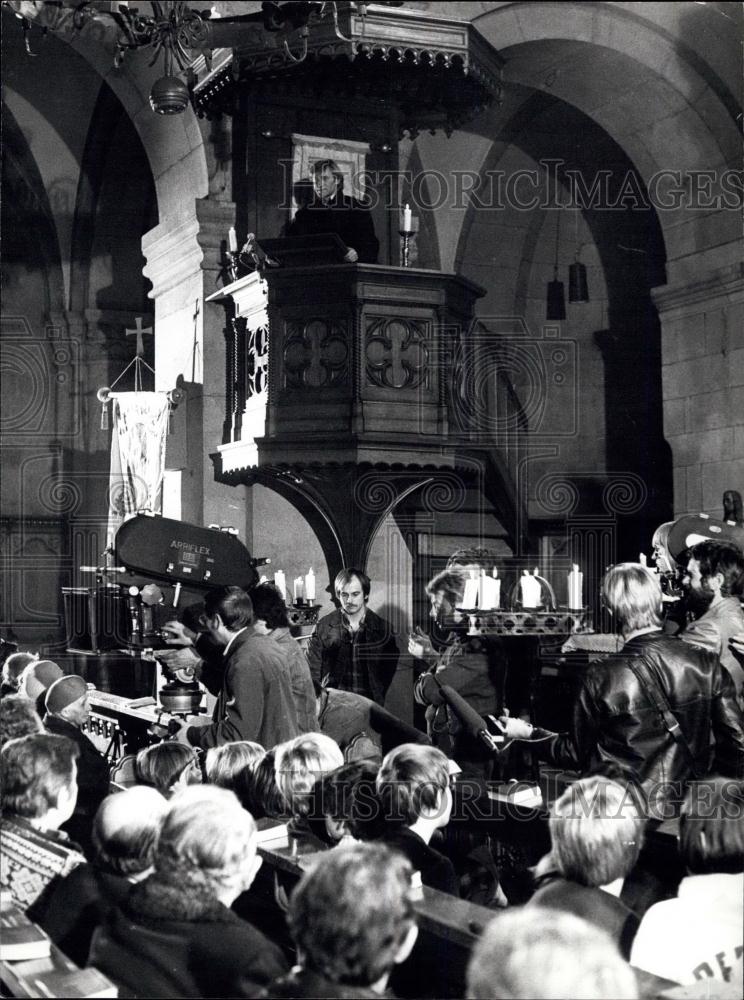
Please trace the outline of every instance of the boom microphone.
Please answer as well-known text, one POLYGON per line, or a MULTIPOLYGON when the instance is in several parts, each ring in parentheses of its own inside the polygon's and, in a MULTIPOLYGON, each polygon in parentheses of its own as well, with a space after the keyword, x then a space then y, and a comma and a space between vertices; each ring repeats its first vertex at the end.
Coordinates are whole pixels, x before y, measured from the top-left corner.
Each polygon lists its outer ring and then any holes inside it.
POLYGON ((498 743, 503 743, 503 737, 495 737, 490 733, 486 721, 467 702, 458 692, 448 685, 440 685, 440 691, 445 701, 462 723, 470 735, 484 743, 491 751, 499 751, 498 743))

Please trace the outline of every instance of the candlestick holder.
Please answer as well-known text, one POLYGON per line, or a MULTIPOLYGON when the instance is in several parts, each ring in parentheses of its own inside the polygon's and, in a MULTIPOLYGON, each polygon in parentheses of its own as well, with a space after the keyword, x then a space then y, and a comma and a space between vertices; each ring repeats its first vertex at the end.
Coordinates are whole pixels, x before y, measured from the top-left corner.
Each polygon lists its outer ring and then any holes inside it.
POLYGON ((318 619, 318 615, 321 605, 316 603, 311 604, 302 599, 302 601, 297 601, 288 607, 288 618, 291 626, 303 626, 314 625, 318 619))
POLYGON ((238 251, 225 250, 226 270, 231 283, 239 279, 239 261, 240 255, 238 251))
POLYGON ((404 268, 408 268, 410 265, 410 244, 411 238, 414 234, 415 230, 408 230, 400 229, 399 234, 403 240, 402 249, 402 264, 404 268))
POLYGON ((547 635, 558 636, 593 632, 589 609, 570 611, 564 608, 555 610, 535 609, 491 610, 459 609, 468 619, 468 635, 534 636, 547 635))

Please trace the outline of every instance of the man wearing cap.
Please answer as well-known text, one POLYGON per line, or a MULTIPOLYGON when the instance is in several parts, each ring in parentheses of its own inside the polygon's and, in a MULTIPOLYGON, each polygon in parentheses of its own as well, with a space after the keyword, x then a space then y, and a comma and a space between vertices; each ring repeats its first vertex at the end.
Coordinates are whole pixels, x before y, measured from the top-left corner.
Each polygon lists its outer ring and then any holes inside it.
POLYGON ((45 711, 45 699, 47 690, 57 680, 63 676, 63 671, 54 661, 44 659, 31 662, 25 667, 20 677, 19 686, 19 694, 33 702, 40 717, 43 718, 45 711))
POLYGON ((51 685, 46 693, 44 725, 48 732, 67 737, 78 746, 80 753, 77 772, 78 798, 74 813, 63 829, 88 852, 93 819, 100 804, 109 791, 109 765, 81 729, 90 716, 89 688, 81 676, 69 675, 60 678, 51 685))

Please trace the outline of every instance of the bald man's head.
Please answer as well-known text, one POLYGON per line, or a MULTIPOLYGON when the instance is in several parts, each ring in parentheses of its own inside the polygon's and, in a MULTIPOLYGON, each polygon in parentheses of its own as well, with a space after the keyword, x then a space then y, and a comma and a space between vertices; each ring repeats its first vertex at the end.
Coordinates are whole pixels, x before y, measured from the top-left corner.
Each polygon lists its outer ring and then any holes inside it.
POLYGON ((139 786, 108 796, 99 808, 94 821, 92 835, 96 867, 118 874, 130 876, 140 874, 151 867, 155 845, 161 822, 168 805, 167 800, 154 788, 139 786))

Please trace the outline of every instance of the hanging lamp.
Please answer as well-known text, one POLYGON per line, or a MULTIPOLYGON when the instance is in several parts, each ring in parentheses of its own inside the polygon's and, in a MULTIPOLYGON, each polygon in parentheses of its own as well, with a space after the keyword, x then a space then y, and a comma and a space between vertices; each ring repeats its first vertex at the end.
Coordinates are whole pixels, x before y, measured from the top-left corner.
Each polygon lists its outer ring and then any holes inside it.
POLYGON ((560 223, 560 215, 557 215, 554 271, 554 279, 547 284, 547 297, 546 320, 564 320, 566 316, 564 285, 558 278, 558 258, 560 223))

